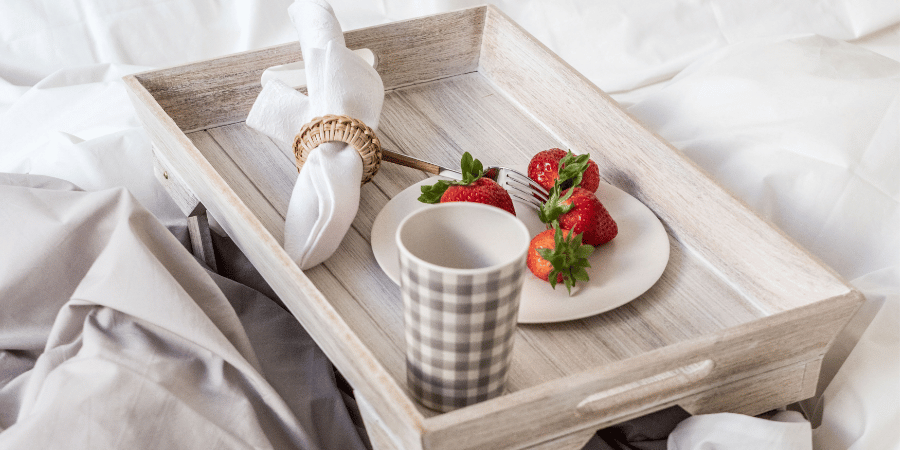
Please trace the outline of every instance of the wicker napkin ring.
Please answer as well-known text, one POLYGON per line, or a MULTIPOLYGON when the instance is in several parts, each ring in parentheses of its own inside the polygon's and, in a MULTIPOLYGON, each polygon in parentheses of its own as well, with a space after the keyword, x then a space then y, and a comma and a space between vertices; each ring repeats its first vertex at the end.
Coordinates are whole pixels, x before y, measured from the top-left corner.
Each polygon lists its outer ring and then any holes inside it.
POLYGON ((362 158, 363 164, 362 184, 369 182, 377 172, 381 161, 382 151, 380 143, 373 130, 362 122, 347 116, 339 115, 326 115, 321 117, 317 117, 302 127, 300 131, 295 137, 293 147, 298 172, 302 167, 311 151, 324 142, 335 141, 344 142, 355 148, 362 158))

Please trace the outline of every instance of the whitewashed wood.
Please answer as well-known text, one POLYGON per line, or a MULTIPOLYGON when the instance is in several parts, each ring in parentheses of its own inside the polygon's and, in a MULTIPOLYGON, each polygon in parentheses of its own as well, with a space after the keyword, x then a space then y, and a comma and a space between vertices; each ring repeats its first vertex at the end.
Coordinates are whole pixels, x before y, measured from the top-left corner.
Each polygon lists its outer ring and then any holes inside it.
POLYGON ((207 215, 205 213, 188 217, 187 222, 192 253, 196 258, 204 263, 208 269, 214 272, 218 272, 214 250, 209 227, 207 215))
POLYGON ((595 414, 611 408, 621 407, 622 404, 638 404, 645 398, 660 395, 665 395, 667 392, 687 386, 698 384, 711 373, 715 365, 712 360, 706 359, 637 380, 603 391, 598 392, 586 397, 576 405, 576 412, 581 415, 595 414))
POLYGON ((196 196, 190 189, 171 168, 159 151, 154 147, 152 148, 153 158, 153 166, 154 174, 157 179, 166 190, 182 212, 188 217, 197 215, 205 212, 205 208, 196 196))
POLYGON ((534 152, 552 146, 590 153, 600 164, 604 178, 642 200, 660 216, 671 235, 671 261, 659 282, 639 299, 607 313, 575 322, 519 326, 506 396, 440 415, 411 401, 406 393, 399 289, 379 270, 370 249, 371 222, 389 198, 426 175, 408 168, 388 165, 362 191, 364 199, 350 231, 331 260, 304 273, 281 250, 284 215, 295 175, 290 155, 240 122, 254 97, 253 72, 297 56, 286 46, 126 78, 139 113, 160 152, 181 177, 185 188, 208 206, 294 314, 370 406, 367 421, 377 421, 397 448, 520 448, 583 443, 595 429, 678 403, 693 411, 734 410, 754 413, 777 402, 790 403, 810 394, 823 352, 862 299, 857 292, 722 190, 682 156, 620 110, 616 104, 492 7, 486 7, 347 33, 349 43, 379 52, 379 70, 388 87, 378 133, 386 148, 450 167, 468 150, 486 163, 524 164, 534 152), (659 379, 690 364, 704 365, 703 376, 663 385, 637 382, 659 379))
POLYGON ((292 156, 285 155, 268 137, 249 129, 242 123, 208 129, 207 133, 224 151, 231 160, 244 172, 248 179, 252 180, 256 188, 273 206, 283 217, 285 216, 294 184, 297 178, 297 170, 292 156))
POLYGON ((581 450, 585 445, 596 432, 594 429, 588 429, 572 433, 543 442, 542 443, 527 447, 527 450, 581 450))
MULTIPOLYGON (((284 215, 286 211, 286 205, 276 203, 274 199, 267 199, 263 193, 259 191, 255 182, 247 178, 243 170, 227 153, 223 152, 221 148, 207 132, 191 133, 191 138, 199 152, 221 176, 226 185, 232 190, 244 205, 252 211, 255 216, 273 237, 279 245, 283 243, 284 231, 284 215)), ((214 212, 214 217, 222 217, 221 224, 226 225, 234 224, 234 220, 228 220, 229 216, 214 212)), ((185 175, 185 181, 190 184, 189 175, 185 175)))
POLYGON ((360 392, 355 391, 354 396, 365 424, 367 435, 374 450, 405 450, 402 445, 398 437, 393 433, 388 425, 384 423, 360 392))
POLYGON ((693 414, 702 414, 726 411, 742 414, 755 415, 785 406, 784 397, 808 398, 813 395, 818 377, 811 380, 809 367, 817 362, 801 362, 770 371, 751 378, 742 379, 707 391, 690 399, 679 402, 681 407, 693 414), (808 390, 811 384, 812 391, 808 390))
MULTIPOLYGON (((302 61, 299 43, 293 42, 258 51, 239 53, 226 58, 218 58, 161 70, 135 76, 154 97, 158 104, 182 130, 187 132, 244 121, 261 87, 260 80, 263 71, 268 67, 302 61)), ((378 70, 386 90, 431 79, 438 79, 476 70, 485 10, 480 8, 428 17, 416 20, 395 22, 387 26, 358 29, 345 33, 346 46, 351 49, 368 48, 378 56, 378 70)))

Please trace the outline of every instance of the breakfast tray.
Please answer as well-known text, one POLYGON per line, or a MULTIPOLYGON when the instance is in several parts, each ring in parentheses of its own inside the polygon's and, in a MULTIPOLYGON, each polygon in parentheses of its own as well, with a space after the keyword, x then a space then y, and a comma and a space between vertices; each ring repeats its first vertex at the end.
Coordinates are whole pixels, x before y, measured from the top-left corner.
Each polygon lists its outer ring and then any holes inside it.
POLYGON ((412 401, 406 387, 401 291, 377 265, 370 244, 373 219, 390 198, 429 175, 385 162, 372 182, 363 186, 359 214, 337 252, 323 264, 302 272, 283 250, 284 219, 296 174, 292 152, 244 125, 265 68, 299 61, 301 53, 296 43, 125 77, 134 105, 153 142, 159 178, 188 215, 207 210, 221 224, 355 390, 371 440, 377 449, 580 448, 597 429, 677 404, 691 413, 732 412, 756 414, 813 396, 824 352, 862 301, 861 295, 782 233, 737 201, 680 153, 623 111, 618 104, 494 7, 486 6, 346 32, 349 49, 369 48, 374 54, 386 91, 378 133, 384 147, 452 168, 467 150, 487 164, 524 165, 536 151, 556 147, 589 154, 600 166, 601 178, 643 202, 662 221, 670 241, 670 260, 661 278, 647 292, 624 306, 589 318, 548 324, 519 324, 506 395, 448 413, 433 412, 412 401))

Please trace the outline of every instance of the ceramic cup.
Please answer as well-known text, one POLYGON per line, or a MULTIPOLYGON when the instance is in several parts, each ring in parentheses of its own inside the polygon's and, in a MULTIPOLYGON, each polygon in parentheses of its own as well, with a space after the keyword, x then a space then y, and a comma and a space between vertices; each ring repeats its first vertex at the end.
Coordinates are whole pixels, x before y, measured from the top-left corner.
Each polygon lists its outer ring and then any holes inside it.
POLYGON ((404 305, 407 377, 408 386, 415 399, 431 409, 448 411, 495 397, 502 393, 512 354, 521 289, 526 269, 525 260, 530 238, 529 232, 520 220, 500 208, 472 202, 453 202, 427 206, 413 213, 400 222, 396 237, 400 261, 400 283, 404 305))

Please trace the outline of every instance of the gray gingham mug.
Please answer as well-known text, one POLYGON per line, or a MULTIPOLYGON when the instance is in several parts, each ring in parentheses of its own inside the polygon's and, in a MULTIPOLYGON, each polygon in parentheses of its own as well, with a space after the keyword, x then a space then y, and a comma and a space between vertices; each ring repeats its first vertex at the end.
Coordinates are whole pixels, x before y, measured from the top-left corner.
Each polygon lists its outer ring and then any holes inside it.
POLYGON ((526 269, 525 262, 530 236, 524 224, 513 215, 499 208, 472 202, 454 202, 427 206, 413 213, 401 222, 396 237, 400 257, 400 283, 404 306, 406 346, 407 385, 414 398, 427 407, 440 411, 448 411, 493 398, 502 394, 512 355, 521 289, 526 269))

